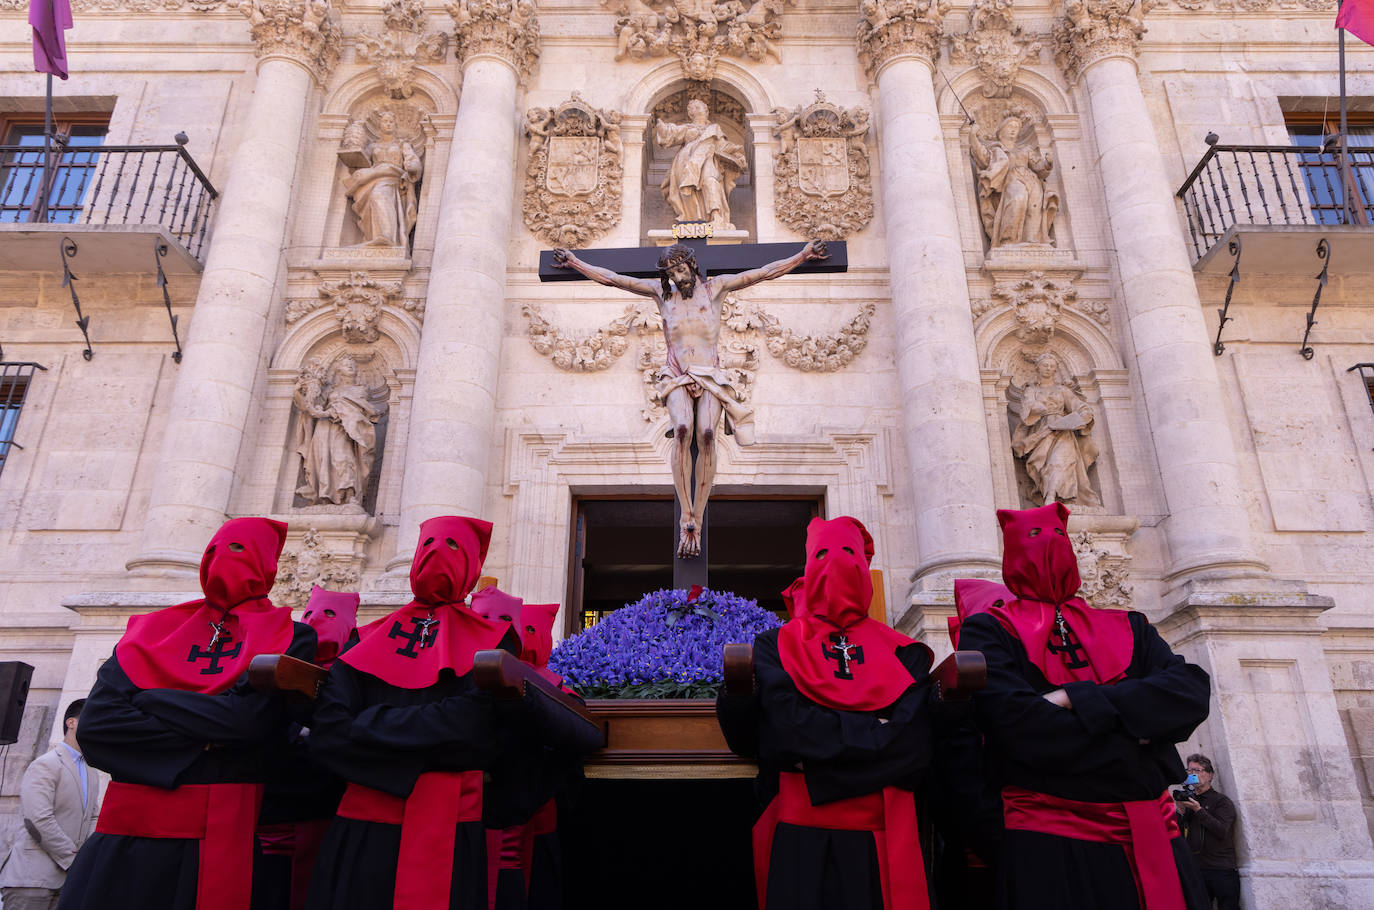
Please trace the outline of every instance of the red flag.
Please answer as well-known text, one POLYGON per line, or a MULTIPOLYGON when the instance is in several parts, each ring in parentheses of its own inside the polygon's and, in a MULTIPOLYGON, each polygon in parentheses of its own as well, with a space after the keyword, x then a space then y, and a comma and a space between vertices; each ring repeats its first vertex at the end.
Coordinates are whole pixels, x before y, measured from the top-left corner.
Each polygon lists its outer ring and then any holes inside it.
POLYGON ((1336 19, 1336 27, 1344 29, 1367 44, 1374 45, 1374 0, 1343 0, 1336 19))
POLYGON ((54 74, 64 80, 68 79, 68 73, 64 31, 73 27, 73 21, 70 0, 30 0, 28 20, 33 29, 33 54, 35 71, 54 74))

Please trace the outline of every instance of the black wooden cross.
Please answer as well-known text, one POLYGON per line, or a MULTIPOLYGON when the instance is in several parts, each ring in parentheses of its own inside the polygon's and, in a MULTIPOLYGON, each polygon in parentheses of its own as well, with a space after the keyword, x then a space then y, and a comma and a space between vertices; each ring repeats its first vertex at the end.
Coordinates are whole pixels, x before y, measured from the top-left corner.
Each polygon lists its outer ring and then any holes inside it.
MULTIPOLYGON (((744 271, 795 255, 806 242, 750 244, 710 244, 707 238, 686 238, 676 241, 693 249, 699 270, 707 276, 744 271)), ((637 278, 655 279, 659 277, 657 263, 662 247, 645 247, 593 249, 571 251, 584 262, 637 278)), ((673 584, 676 589, 688 589, 694 585, 707 586, 707 529, 704 513, 700 518, 701 551, 697 557, 686 559, 676 556, 677 536, 674 532, 673 584)), ((827 259, 804 262, 789 274, 818 274, 847 272, 847 245, 845 241, 826 241, 828 255, 827 259)), ((553 250, 542 250, 539 257, 538 274, 541 282, 589 280, 573 269, 554 266, 553 250)), ((675 507, 674 528, 680 519, 680 507, 675 507)), ((693 442, 693 477, 696 470, 696 450, 693 442)))
POLYGON ((220 635, 216 633, 209 649, 202 651, 198 645, 192 645, 187 661, 193 663, 202 659, 207 659, 211 662, 208 667, 199 671, 201 675, 213 675, 223 673, 225 668, 220 665, 220 661, 237 657, 242 647, 242 642, 237 643, 230 649, 226 650, 224 646, 228 645, 230 640, 226 637, 220 643, 220 635))
POLYGON ((396 650, 397 655, 413 658, 419 657, 416 647, 422 648, 432 645, 437 631, 438 621, 430 617, 411 616, 409 620, 413 627, 410 631, 404 631, 399 620, 394 621, 391 629, 388 634, 389 638, 406 638, 406 643, 403 647, 396 650))
POLYGON ((850 662, 864 664, 863 646, 850 643, 843 632, 829 634, 829 640, 834 644, 834 648, 827 648, 822 641, 822 651, 826 660, 835 660, 838 668, 834 674, 837 679, 850 680, 854 678, 850 668, 850 662))
POLYGON ((1056 644, 1053 635, 1047 645, 1049 651, 1055 655, 1066 654, 1067 658, 1064 662, 1064 667, 1072 669, 1079 669, 1088 668, 1090 664, 1087 660, 1080 656, 1079 652, 1086 651, 1084 647, 1076 638, 1060 611, 1056 610, 1056 633, 1060 642, 1056 644))

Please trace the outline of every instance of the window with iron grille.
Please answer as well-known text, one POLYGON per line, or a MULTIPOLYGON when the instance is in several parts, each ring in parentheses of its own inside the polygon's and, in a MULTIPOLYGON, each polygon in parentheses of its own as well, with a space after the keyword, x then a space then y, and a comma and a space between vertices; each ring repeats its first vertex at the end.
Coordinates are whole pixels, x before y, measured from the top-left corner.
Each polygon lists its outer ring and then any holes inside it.
POLYGON ((1317 224, 1342 224, 1351 219, 1358 224, 1368 224, 1374 204, 1374 112, 1361 111, 1348 113, 1346 144, 1350 161, 1348 177, 1343 178, 1339 150, 1339 121, 1335 113, 1288 112, 1285 117, 1292 145, 1312 150, 1299 155, 1299 163, 1313 218, 1317 224), (1349 179, 1348 194, 1352 204, 1349 217, 1343 210, 1340 187, 1343 179, 1349 179))
POLYGON ((0 472, 2 472, 12 448, 23 448, 14 440, 21 413, 35 370, 46 369, 35 363, 0 362, 0 472))
MULTIPOLYGON (((54 123, 55 138, 50 150, 46 221, 53 223, 75 223, 79 221, 98 161, 96 149, 103 145, 108 129, 107 114, 58 119, 54 123)), ((4 148, 0 155, 0 222, 27 222, 39 220, 44 180, 44 125, 42 120, 15 119, 11 117, 0 124, 0 143, 4 148)))

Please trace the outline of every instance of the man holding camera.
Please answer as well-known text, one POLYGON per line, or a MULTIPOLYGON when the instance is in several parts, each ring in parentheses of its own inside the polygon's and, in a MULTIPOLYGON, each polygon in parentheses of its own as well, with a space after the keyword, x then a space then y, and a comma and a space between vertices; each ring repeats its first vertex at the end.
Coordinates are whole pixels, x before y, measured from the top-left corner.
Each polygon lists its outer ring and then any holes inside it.
POLYGON ((1191 798, 1177 800, 1182 825, 1188 845, 1198 860, 1209 896, 1219 910, 1240 910, 1240 885, 1234 844, 1236 812, 1233 802, 1212 787, 1214 768, 1210 759, 1204 755, 1196 753, 1188 756, 1186 764, 1191 780, 1195 775, 1196 783, 1191 785, 1191 798))

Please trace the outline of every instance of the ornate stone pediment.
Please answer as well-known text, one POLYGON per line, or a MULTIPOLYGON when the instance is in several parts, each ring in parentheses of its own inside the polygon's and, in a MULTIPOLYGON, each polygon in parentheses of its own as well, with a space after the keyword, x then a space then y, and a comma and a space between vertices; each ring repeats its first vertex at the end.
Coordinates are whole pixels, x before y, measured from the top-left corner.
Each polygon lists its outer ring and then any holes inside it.
POLYGON ((382 308, 387 305, 402 307, 418 319, 422 316, 420 301, 401 300, 402 286, 401 281, 377 281, 364 271, 353 271, 347 279, 322 282, 317 300, 292 300, 287 303, 285 317, 287 324, 294 324, 312 311, 327 306, 333 308, 346 341, 352 344, 370 344, 377 341, 380 336, 379 324, 382 308))
POLYGON ((523 211, 525 225, 533 232, 554 246, 584 247, 620 223, 623 167, 619 127, 620 113, 592 108, 574 92, 570 100, 553 109, 535 108, 527 113, 526 128, 531 138, 530 159, 526 174, 523 211))
POLYGON ((869 159, 865 138, 868 128, 868 111, 861 108, 845 109, 826 101, 818 89, 815 103, 792 111, 774 109, 778 122, 775 132, 782 144, 775 168, 776 217, 800 235, 827 240, 840 240, 864 228, 872 219, 874 211, 869 159))
POLYGON ((286 56, 306 66, 320 83, 326 80, 339 61, 342 32, 338 14, 327 0, 243 0, 238 8, 249 20, 257 57, 286 56))
POLYGON ((932 62, 936 59, 945 16, 951 5, 949 0, 861 0, 857 39, 860 59, 872 79, 889 60, 904 56, 916 56, 932 62))
POLYGON ((414 91, 415 70, 418 65, 442 62, 448 45, 448 34, 428 29, 428 18, 421 0, 391 0, 383 10, 385 30, 380 32, 362 32, 357 37, 357 56, 360 61, 372 63, 382 84, 394 99, 410 98, 414 91))
POLYGON ((522 84, 540 55, 540 33, 534 4, 529 0, 455 0, 446 7, 454 22, 457 59, 462 63, 476 56, 494 56, 504 60, 514 67, 522 84))
MULTIPOLYGON (((1113 552, 1105 547, 1091 531, 1083 531, 1072 535, 1072 540, 1078 559, 1079 570, 1082 583, 1079 593, 1089 604, 1097 608, 1131 609, 1133 588, 1128 582, 1130 576, 1129 567, 1132 557, 1124 552, 1113 552)), ((1119 549, 1124 547, 1124 540, 1113 541, 1119 549)))
POLYGON ((780 60, 775 43, 781 36, 781 16, 786 0, 725 0, 721 2, 701 0, 602 0, 603 4, 616 12, 617 60, 674 55, 680 59, 685 77, 690 80, 710 81, 714 76, 719 56, 738 57, 760 62, 770 58, 780 60))
POLYGON ((984 79, 983 92, 990 97, 1009 98, 1021 66, 1037 56, 1043 46, 1036 38, 1026 35, 1021 27, 1014 24, 1012 12, 1012 0, 974 0, 968 11, 970 23, 968 31, 963 36, 954 36, 951 41, 951 59, 957 63, 973 63, 984 79))

